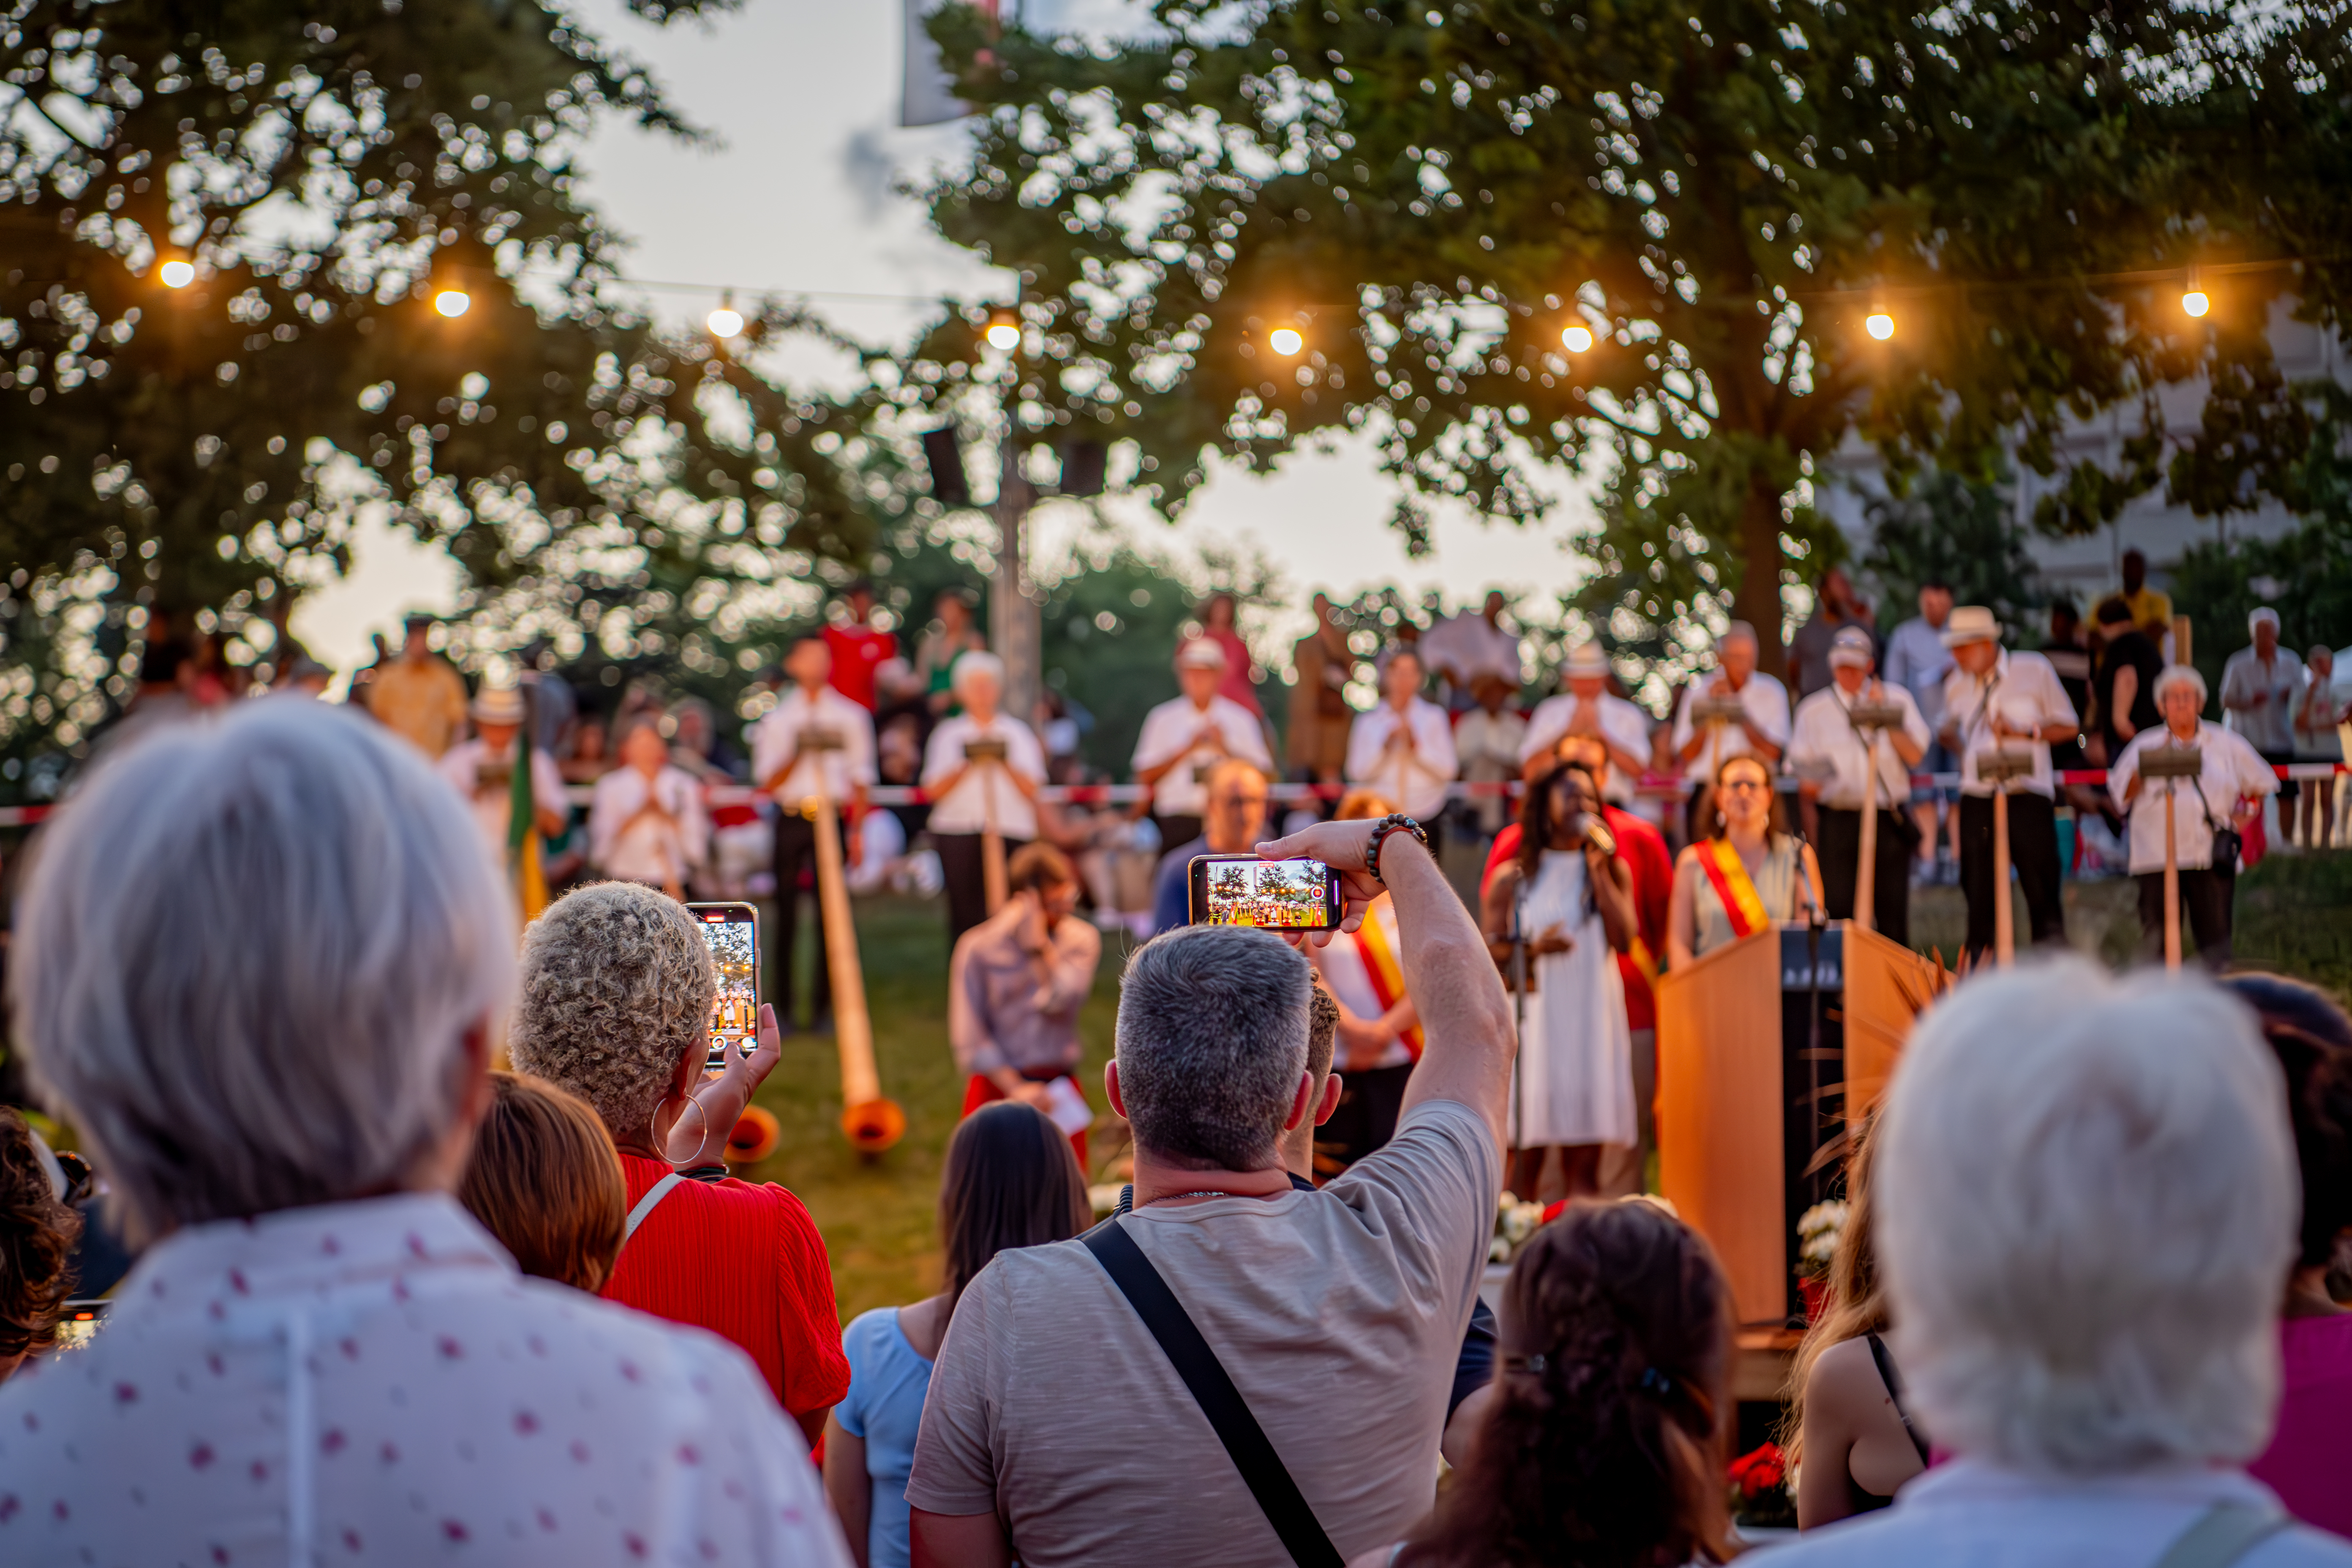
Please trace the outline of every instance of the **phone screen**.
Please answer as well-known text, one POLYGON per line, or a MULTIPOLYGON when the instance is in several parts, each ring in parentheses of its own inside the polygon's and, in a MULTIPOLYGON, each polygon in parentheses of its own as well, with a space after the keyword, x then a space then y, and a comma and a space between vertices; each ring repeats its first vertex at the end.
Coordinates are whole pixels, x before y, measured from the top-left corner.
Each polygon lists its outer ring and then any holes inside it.
POLYGON ((708 1069, 723 1069, 732 1052, 747 1058, 757 1047, 759 997, 757 977, 759 949, 756 910, 748 903, 712 903, 686 905, 710 950, 718 980, 711 1020, 708 1069))
POLYGON ((1195 857, 1189 864, 1191 923, 1256 926, 1271 929, 1317 931, 1337 928, 1340 919, 1339 879, 1328 865, 1307 858, 1270 861, 1250 855, 1195 857))

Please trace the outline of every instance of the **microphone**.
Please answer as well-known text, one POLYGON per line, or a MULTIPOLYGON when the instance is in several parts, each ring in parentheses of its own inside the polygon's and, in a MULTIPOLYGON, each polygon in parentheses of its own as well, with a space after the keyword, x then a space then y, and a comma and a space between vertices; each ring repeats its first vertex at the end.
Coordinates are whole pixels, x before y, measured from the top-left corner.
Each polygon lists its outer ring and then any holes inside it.
POLYGON ((1604 854, 1613 856, 1617 847, 1616 840, 1601 816, 1590 813, 1579 813, 1578 825, 1585 839, 1599 847, 1604 854))

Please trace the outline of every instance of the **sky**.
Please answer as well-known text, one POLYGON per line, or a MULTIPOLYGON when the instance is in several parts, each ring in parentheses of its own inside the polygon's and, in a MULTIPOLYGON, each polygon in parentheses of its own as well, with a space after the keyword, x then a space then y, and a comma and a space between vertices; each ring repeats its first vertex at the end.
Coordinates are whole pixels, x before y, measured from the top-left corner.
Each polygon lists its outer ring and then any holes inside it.
MULTIPOLYGON (((634 244, 625 263, 632 279, 701 289, 648 288, 642 296, 654 310, 681 321, 699 320, 730 285, 741 299, 809 291, 812 304, 843 331, 866 342, 907 342, 933 304, 836 295, 1001 298, 1008 291, 1000 275, 930 232, 920 206, 898 187, 953 159, 965 133, 959 125, 900 129, 901 20, 898 0, 748 0, 739 13, 659 28, 631 16, 614 0, 585 0, 577 11, 593 30, 648 65, 677 109, 709 136, 699 145, 610 122, 583 150, 585 194, 634 244)), ((1547 599, 1570 585, 1577 568, 1562 540, 1587 514, 1573 495, 1538 530, 1488 523, 1463 508, 1438 509, 1432 554, 1414 562, 1387 523, 1393 494, 1361 444, 1326 454, 1296 454, 1271 475, 1217 474, 1172 524, 1139 505, 1109 509, 1138 542, 1190 561, 1205 546, 1266 557, 1290 592, 1280 605, 1252 616, 1255 637, 1270 641, 1303 634, 1307 595, 1319 587, 1343 595, 1392 581, 1416 596, 1433 586, 1452 604, 1474 600, 1491 585, 1547 599)), ((328 661, 346 668, 364 656, 369 630, 389 630, 405 608, 448 608, 460 583, 453 563, 381 522, 362 520, 352 576, 304 597, 294 629, 328 661)), ((1108 29, 1132 9, 1118 0, 1027 0, 1032 25, 1108 29)), ((1072 531, 1067 522, 1041 526, 1030 559, 1046 576, 1072 531)))

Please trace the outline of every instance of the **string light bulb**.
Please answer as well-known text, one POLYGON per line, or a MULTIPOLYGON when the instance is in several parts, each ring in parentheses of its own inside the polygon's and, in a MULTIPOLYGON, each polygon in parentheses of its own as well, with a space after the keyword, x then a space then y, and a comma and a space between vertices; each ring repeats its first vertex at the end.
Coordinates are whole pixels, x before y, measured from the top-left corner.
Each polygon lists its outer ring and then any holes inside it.
POLYGON ((1304 335, 1293 327, 1277 327, 1268 333, 1267 345, 1277 354, 1283 357, 1293 357, 1299 353, 1305 346, 1304 335))
POLYGON ((722 340, 731 340, 741 335, 745 328, 745 318, 731 305, 731 292, 723 293, 719 306, 710 311, 706 319, 706 326, 712 335, 722 340))
POLYGON ((2190 268, 2187 274, 2185 289, 2180 300, 2182 310, 2191 318, 2203 318, 2210 311, 2211 304, 2210 297, 2203 289, 2196 268, 2190 268))
POLYGON ((175 289, 184 289, 194 281, 196 273, 193 263, 184 258, 173 258, 163 262, 159 270, 160 280, 167 287, 175 289))
POLYGON ((983 336, 989 346, 1002 353, 1011 353, 1020 346, 1023 334, 1016 315, 1011 309, 1001 307, 991 311, 983 336))
POLYGON ((1865 321, 1865 329, 1873 339, 1882 342, 1890 340, 1895 332, 1895 320, 1890 314, 1882 309, 1869 314, 1865 321))
POLYGON ((472 303, 470 294, 461 288, 451 286, 437 290, 433 297, 434 309, 444 318, 453 320, 467 314, 472 303))
POLYGON ((1581 324, 1572 324, 1562 330, 1561 336, 1562 346, 1570 353, 1582 353, 1591 349, 1596 339, 1589 327, 1581 324))

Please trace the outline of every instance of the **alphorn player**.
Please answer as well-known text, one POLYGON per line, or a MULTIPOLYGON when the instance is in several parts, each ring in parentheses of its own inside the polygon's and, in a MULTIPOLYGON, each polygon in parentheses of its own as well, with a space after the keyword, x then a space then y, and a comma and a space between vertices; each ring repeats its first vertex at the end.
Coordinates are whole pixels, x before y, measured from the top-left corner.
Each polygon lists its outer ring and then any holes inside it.
POLYGON ((1831 920, 1856 919, 1865 812, 1874 812, 1871 877, 1873 929, 1907 946, 1909 864, 1919 829, 1907 812, 1911 767, 1920 762, 1931 737, 1910 691, 1874 679, 1874 651, 1868 629, 1850 625, 1836 631, 1828 656, 1833 683, 1801 700, 1794 720, 1789 757, 1803 795, 1817 803, 1816 848, 1823 882, 1824 914, 1831 920))
POLYGON ((984 838, 994 836, 1008 858, 1037 834, 1036 797, 1046 775, 1043 751, 1029 726, 1000 710, 1003 669, 1001 658, 983 651, 968 651, 956 658, 950 688, 963 710, 934 729, 926 750, 920 785, 933 803, 928 826, 940 857, 947 891, 950 945, 990 915, 984 838))
POLYGON ((1686 809, 1686 834, 1693 842, 1708 836, 1715 814, 1707 794, 1722 763, 1740 755, 1759 757, 1768 773, 1776 769, 1788 742, 1790 727, 1790 707, 1786 688, 1780 680, 1758 670, 1759 641, 1753 626, 1745 621, 1732 621, 1716 643, 1719 670, 1715 676, 1694 679, 1685 688, 1672 731, 1671 748, 1692 792, 1686 809))
POLYGON ((1941 637, 1956 660, 1945 686, 1943 743, 1961 761, 1960 875, 1968 910, 1967 954, 1980 963, 1994 948, 1999 909, 2006 909, 2010 889, 1995 885, 1994 791, 2006 791, 2010 858, 2027 905, 2032 942, 2064 942, 2064 928, 2050 744, 2076 735, 2080 722, 2053 666, 2041 654, 2002 649, 1998 621, 1990 607, 1965 605, 1952 610, 1941 637), (1983 775, 1987 760, 2010 752, 2023 752, 2028 770, 2013 779, 1996 781, 1983 775))
MULTIPOLYGON (((768 992, 784 1030, 793 1029, 793 956, 799 913, 798 882, 804 865, 815 876, 817 823, 803 809, 810 800, 820 795, 835 805, 836 836, 846 864, 855 867, 861 858, 858 828, 866 806, 867 789, 877 777, 875 735, 869 713, 830 684, 831 653, 822 637, 811 633, 793 641, 783 667, 791 683, 775 708, 760 721, 753 732, 753 776, 778 805, 774 847, 777 910, 772 920, 768 992)), ((810 1030, 821 1034, 829 1028, 834 983, 822 913, 816 923, 810 1030)))
POLYGON ((2207 699, 2206 682, 2193 668, 2175 664, 2163 669, 2155 680, 2155 697, 2163 722, 2135 736, 2109 769, 2109 784, 2118 809, 2129 813, 2129 868, 2137 882, 2144 958, 2178 960, 2179 922, 2185 914, 2200 962, 2217 970, 2231 960, 2236 844, 2233 840, 2260 812, 2262 798, 2279 789, 2273 768, 2241 736, 2200 717, 2207 699), (2157 777, 2150 752, 2193 749, 2199 755, 2196 772, 2157 777), (2168 923, 2166 893, 2168 805, 2178 893, 2168 923))

